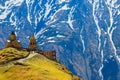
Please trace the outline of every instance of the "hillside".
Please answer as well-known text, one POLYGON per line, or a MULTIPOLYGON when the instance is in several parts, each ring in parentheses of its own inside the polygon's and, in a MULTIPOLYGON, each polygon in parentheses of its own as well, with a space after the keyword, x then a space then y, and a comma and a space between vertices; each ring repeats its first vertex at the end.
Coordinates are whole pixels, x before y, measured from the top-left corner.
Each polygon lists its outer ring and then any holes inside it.
POLYGON ((11 61, 14 60, 21 58, 27 57, 29 53, 30 52, 24 51, 20 50, 22 51, 20 51, 13 48, 4 48, 6 49, 0 50, 0 65, 2 63, 6 63, 11 61))
POLYGON ((43 56, 43 55, 35 53, 32 53, 28 55, 28 52, 26 51, 19 51, 13 48, 7 48, 0 51, 0 80, 81 80, 76 76, 72 75, 72 74, 66 67, 55 61, 50 60, 43 56), (24 57, 27 56, 26 58, 24 57), (4 53, 4 57, 3 55, 4 53), (23 59, 20 59, 21 58, 23 59))

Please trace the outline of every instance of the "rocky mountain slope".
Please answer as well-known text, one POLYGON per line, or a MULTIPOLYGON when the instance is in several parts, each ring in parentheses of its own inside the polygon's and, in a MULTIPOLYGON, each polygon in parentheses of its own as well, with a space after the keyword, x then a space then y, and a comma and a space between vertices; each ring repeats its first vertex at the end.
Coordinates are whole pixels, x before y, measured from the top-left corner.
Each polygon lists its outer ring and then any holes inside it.
POLYGON ((9 39, 8 33, 9 35, 13 30, 17 34, 17 38, 20 40, 22 45, 27 48, 29 44, 29 39, 32 34, 34 34, 37 40, 38 45, 39 49, 46 50, 55 50, 57 53, 57 59, 59 59, 61 63, 65 65, 73 74, 80 76, 84 80, 119 80, 120 78, 120 24, 120 0, 0 0, 0 49, 4 47, 5 45, 6 40, 9 39))
POLYGON ((80 80, 80 78, 77 78, 79 77, 73 75, 66 67, 55 61, 50 60, 48 59, 44 56, 40 54, 36 53, 30 53, 30 54, 26 51, 19 51, 13 48, 6 48, 0 51, 0 80, 80 80))

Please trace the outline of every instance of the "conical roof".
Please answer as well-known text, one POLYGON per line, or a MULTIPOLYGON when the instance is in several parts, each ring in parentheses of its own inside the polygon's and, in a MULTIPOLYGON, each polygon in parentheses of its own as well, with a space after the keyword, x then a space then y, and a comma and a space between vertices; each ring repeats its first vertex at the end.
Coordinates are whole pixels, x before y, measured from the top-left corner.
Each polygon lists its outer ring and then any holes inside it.
POLYGON ((33 34, 30 38, 30 42, 36 42, 36 39, 34 35, 33 34))
POLYGON ((30 40, 36 40, 35 36, 33 34, 30 38, 30 40))

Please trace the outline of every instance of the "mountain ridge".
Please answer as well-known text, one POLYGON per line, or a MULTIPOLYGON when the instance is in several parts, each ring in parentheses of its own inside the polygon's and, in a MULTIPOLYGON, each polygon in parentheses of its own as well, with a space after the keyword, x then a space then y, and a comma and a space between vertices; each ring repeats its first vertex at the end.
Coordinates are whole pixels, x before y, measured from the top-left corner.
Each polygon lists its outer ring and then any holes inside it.
POLYGON ((0 0, 0 49, 4 47, 5 43, 5 41, 10 37, 7 35, 14 31, 17 33, 17 38, 19 38, 23 47, 27 48, 29 44, 29 40, 30 36, 34 34, 36 38, 38 45, 39 49, 41 49, 45 51, 48 50, 55 50, 57 54, 56 58, 63 64, 71 70, 71 72, 78 76, 82 77, 83 80, 109 80, 107 79, 115 80, 119 80, 120 78, 120 36, 119 38, 120 32, 120 0, 0 0), (110 70, 112 72, 107 72, 110 70))

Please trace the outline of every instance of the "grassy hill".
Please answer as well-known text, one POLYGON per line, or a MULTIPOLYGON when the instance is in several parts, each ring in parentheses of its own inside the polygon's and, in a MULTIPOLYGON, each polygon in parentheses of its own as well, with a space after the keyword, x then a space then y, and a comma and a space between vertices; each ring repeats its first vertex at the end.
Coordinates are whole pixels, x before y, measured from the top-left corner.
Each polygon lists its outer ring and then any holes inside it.
POLYGON ((80 80, 80 78, 77 78, 79 77, 73 75, 66 67, 55 61, 50 60, 45 57, 42 55, 35 53, 31 54, 30 53, 28 57, 28 53, 27 51, 19 51, 13 48, 6 48, 8 49, 4 49, 0 51, 0 63, 1 61, 0 68, 0 80, 80 80), (26 55, 27 57, 26 58, 22 58, 25 57, 26 55), (5 54, 5 56, 2 55, 5 54), (19 58, 21 57, 22 59, 19 58), (10 51, 10 55, 9 53, 10 51), (5 64, 4 62, 5 60, 5 64))
POLYGON ((2 50, 0 50, 0 64, 3 63, 7 63, 7 62, 15 60, 21 58, 28 56, 29 52, 25 51, 20 50, 22 51, 20 51, 13 48, 5 48, 2 50))

